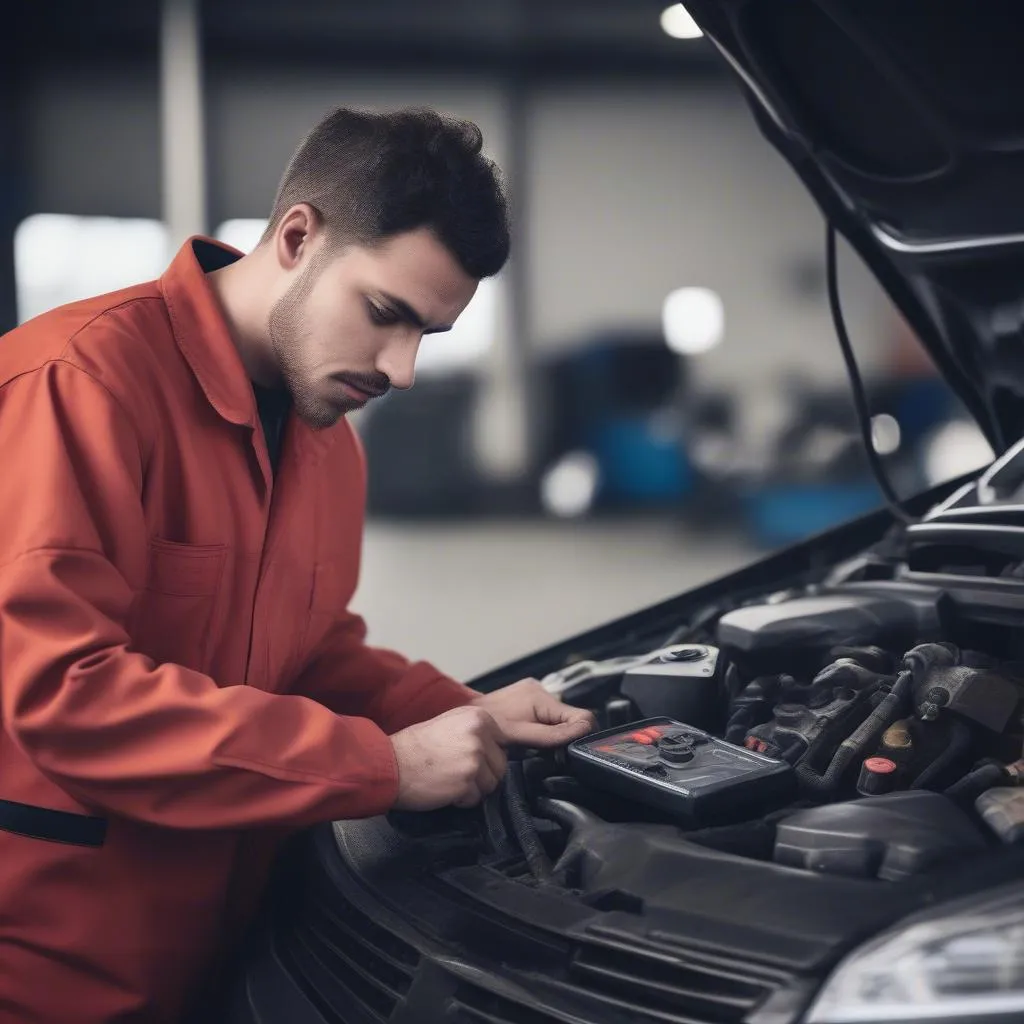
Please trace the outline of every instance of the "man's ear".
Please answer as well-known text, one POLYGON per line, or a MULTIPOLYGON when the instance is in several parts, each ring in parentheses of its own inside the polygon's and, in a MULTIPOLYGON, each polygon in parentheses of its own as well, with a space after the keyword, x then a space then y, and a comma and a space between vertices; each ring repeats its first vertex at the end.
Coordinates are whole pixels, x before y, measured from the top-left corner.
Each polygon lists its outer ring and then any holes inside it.
POLYGON ((322 220, 317 210, 309 203, 300 203, 289 208, 281 219, 274 233, 273 244, 275 255, 282 269, 290 271, 295 269, 316 239, 322 229, 322 220))

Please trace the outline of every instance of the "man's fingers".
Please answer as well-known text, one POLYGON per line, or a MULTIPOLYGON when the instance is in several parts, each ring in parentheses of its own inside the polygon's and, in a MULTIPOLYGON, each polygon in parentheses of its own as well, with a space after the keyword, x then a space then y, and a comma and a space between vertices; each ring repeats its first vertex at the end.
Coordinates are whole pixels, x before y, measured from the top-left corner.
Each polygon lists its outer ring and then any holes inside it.
POLYGON ((538 709, 537 720, 542 723, 554 727, 561 727, 572 733, 574 738, 596 730, 597 726, 596 720, 593 714, 586 710, 558 703, 556 708, 552 709, 547 708, 538 709))
POLYGON ((534 711, 537 721, 548 724, 553 725, 579 721, 594 724, 594 717, 589 711, 565 704, 550 694, 541 694, 535 704, 534 711))
POLYGON ((503 777, 507 766, 507 757, 502 747, 496 744, 488 744, 485 750, 485 762, 490 771, 499 782, 503 777))
POLYGON ((564 745, 593 731, 592 718, 577 716, 568 721, 552 724, 540 722, 511 722, 507 724, 506 731, 509 741, 524 746, 543 748, 554 747, 564 745))
POLYGON ((581 711, 577 708, 575 713, 555 727, 562 730, 568 738, 565 742, 582 737, 595 731, 597 727, 596 718, 589 712, 581 711))
POLYGON ((469 786, 462 796, 455 800, 453 805, 458 808, 470 808, 478 805, 482 801, 483 797, 481 791, 475 783, 469 786))
POLYGON ((476 781, 476 786, 483 798, 491 794, 500 784, 502 775, 495 773, 489 764, 482 764, 478 773, 476 781))

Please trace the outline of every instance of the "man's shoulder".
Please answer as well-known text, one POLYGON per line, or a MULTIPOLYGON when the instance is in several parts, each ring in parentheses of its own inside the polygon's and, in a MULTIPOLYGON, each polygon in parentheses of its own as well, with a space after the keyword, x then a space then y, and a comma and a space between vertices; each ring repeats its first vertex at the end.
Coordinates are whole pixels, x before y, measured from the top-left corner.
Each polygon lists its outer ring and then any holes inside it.
POLYGON ((158 283, 153 282, 57 307, 24 323, 0 338, 0 387, 20 376, 36 371, 54 361, 69 363, 88 373, 113 392, 141 395, 154 386, 159 386, 159 367, 172 353, 175 347, 172 328, 158 283))

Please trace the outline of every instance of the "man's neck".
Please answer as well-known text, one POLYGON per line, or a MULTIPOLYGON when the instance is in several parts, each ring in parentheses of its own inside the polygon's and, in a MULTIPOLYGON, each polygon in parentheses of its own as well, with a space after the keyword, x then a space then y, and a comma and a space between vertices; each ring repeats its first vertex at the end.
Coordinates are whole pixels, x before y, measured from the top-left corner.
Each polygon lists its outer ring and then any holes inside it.
POLYGON ((230 333, 243 364, 251 380, 267 389, 280 387, 280 377, 272 352, 266 325, 269 317, 269 309, 265 307, 267 290, 261 286, 259 261, 253 253, 230 265, 207 275, 212 290, 220 305, 230 333))

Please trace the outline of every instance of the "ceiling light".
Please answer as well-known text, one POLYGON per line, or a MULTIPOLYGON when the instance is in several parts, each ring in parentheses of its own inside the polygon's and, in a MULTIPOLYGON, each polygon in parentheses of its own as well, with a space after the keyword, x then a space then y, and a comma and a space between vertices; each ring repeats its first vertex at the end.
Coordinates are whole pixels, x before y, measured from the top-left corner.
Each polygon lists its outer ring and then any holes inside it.
POLYGON ((662 324, 666 343, 672 351, 682 355, 695 355, 709 351, 720 343, 724 334, 724 307, 721 297, 711 289, 700 287, 688 287, 675 290, 666 298, 662 313, 662 324))
POLYGON ((898 421, 889 414, 879 414, 872 418, 871 425, 873 446, 877 454, 885 456, 893 454, 899 449, 901 442, 901 431, 898 421))
POLYGON ((592 506, 599 485, 599 469, 596 459, 587 452, 569 452, 545 473, 541 483, 541 501, 547 513, 562 518, 574 518, 585 515, 592 506))
POLYGON ((660 18, 661 27, 666 34, 675 39, 695 39, 703 37, 703 32, 681 2, 664 9, 660 18))

